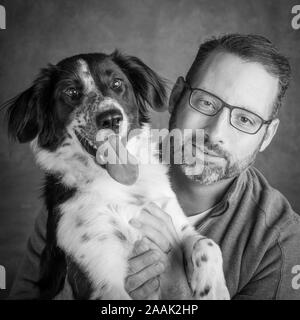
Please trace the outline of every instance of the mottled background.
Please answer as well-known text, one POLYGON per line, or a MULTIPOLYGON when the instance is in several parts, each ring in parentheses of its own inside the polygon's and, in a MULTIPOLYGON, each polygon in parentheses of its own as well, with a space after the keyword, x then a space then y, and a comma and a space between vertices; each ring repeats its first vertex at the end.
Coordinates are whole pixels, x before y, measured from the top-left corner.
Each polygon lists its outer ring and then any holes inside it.
MULTIPOLYGON (((300 81, 300 31, 293 30, 291 26, 291 9, 298 1, 280 0, 185 0, 148 1, 144 0, 91 0, 87 1, 73 0, 14 0, 0 1, 6 7, 7 19, 7 30, 0 30, 0 103, 12 97, 29 86, 40 68, 49 62, 54 63, 65 57, 76 53, 102 51, 109 53, 116 48, 137 56, 173 83, 179 75, 184 75, 192 61, 200 42, 213 35, 234 32, 262 34, 270 38, 290 59, 293 70, 293 80, 281 117, 282 122, 278 133, 269 149, 258 158, 257 165, 273 185, 284 193, 296 211, 300 212, 300 198, 299 194, 300 182, 300 144, 299 129, 300 111, 299 107, 300 95, 299 85, 300 81)), ((1 121, 0 138, 0 264, 6 267, 7 274, 7 290, 0 290, 0 298, 4 298, 8 292, 26 244, 26 240, 32 228, 33 222, 40 206, 39 193, 41 173, 35 165, 28 145, 16 145, 8 141, 3 123, 1 121)), ((163 127, 167 125, 168 114, 153 116, 154 127, 163 127)), ((4 117, 1 113, 0 120, 4 117)))

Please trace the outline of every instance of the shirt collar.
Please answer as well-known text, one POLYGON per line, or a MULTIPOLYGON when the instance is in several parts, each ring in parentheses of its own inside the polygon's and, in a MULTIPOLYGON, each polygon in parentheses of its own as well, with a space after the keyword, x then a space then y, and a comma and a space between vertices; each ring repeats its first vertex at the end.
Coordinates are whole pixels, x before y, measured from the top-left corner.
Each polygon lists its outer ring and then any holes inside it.
POLYGON ((225 213, 229 206, 235 202, 237 198, 244 186, 246 179, 246 175, 247 175, 246 171, 249 169, 246 169, 235 178, 225 194, 223 198, 215 208, 214 207, 209 217, 213 217, 218 216, 224 213, 225 213))

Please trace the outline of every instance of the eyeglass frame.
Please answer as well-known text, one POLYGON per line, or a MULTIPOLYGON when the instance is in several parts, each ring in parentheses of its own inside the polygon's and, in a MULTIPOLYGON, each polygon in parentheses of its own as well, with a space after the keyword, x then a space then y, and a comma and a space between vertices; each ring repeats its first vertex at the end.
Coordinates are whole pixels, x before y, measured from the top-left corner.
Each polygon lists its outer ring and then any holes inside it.
POLYGON ((272 118, 268 120, 264 120, 262 117, 255 113, 244 108, 236 106, 231 105, 227 103, 217 96, 216 95, 201 88, 195 88, 190 85, 185 79, 184 82, 189 88, 191 92, 190 91, 189 100, 189 104, 191 108, 204 115, 209 116, 211 117, 216 115, 225 107, 227 107, 230 111, 230 125, 241 132, 252 135, 257 134, 260 129, 261 129, 263 125, 270 125, 275 118, 273 116, 272 118), (246 111, 254 115, 260 119, 261 121, 260 127, 253 133, 250 133, 242 130, 234 126, 231 121, 232 115, 232 110, 235 110, 233 109, 237 109, 246 111), (209 115, 202 112, 196 108, 191 104, 191 100, 193 92, 193 91, 197 91, 201 91, 217 99, 217 100, 221 101, 222 105, 221 107, 215 114, 209 115))

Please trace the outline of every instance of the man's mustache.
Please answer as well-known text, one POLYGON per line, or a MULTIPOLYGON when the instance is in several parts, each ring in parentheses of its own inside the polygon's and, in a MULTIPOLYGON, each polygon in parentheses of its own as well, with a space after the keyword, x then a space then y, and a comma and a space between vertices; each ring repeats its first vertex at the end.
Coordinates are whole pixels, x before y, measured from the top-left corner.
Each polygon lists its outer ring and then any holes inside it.
MULTIPOLYGON (((209 141, 209 138, 206 134, 204 137, 204 142, 203 146, 199 146, 203 148, 204 148, 204 152, 211 153, 214 155, 225 159, 228 160, 230 159, 230 154, 225 150, 218 144, 214 144, 209 141)), ((194 134, 192 137, 192 143, 195 144, 196 144, 196 137, 194 134)))

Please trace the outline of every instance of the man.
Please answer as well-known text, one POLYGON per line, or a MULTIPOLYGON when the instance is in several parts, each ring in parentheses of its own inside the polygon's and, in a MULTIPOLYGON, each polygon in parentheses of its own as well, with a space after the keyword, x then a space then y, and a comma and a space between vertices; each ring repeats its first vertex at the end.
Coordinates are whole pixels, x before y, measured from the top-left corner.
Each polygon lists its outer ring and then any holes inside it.
MULTIPOLYGON (((204 129, 204 169, 201 175, 188 176, 188 165, 171 165, 170 175, 173 188, 184 211, 200 232, 216 241, 222 249, 227 285, 232 299, 300 299, 299 285, 296 285, 296 267, 300 265, 300 220, 298 215, 294 213, 286 199, 276 190, 269 185, 263 175, 251 166, 258 152, 262 152, 270 143, 275 134, 279 124, 278 113, 282 98, 287 88, 291 69, 286 59, 280 55, 267 39, 257 36, 228 35, 202 44, 195 60, 186 77, 186 82, 181 77, 177 81, 170 96, 170 129, 204 129)), ((147 257, 143 250, 138 248, 137 256, 131 259, 132 269, 126 283, 128 291, 136 298, 146 298, 154 294, 160 285, 152 262, 142 263, 147 257)), ((158 233, 163 227, 163 220, 154 217, 165 217, 161 209, 153 207, 153 216, 145 214, 140 218, 141 229, 163 249, 167 248, 171 241, 167 239, 166 232, 158 233)), ((188 297, 188 293, 181 290, 184 286, 177 280, 174 291, 180 294, 176 298, 188 297)))
MULTIPOLYGON (((300 218, 294 213, 286 199, 276 190, 271 187, 261 173, 251 167, 258 152, 262 152, 270 143, 275 134, 279 124, 278 113, 282 98, 288 86, 290 71, 289 63, 273 46, 266 38, 252 35, 230 35, 202 43, 193 65, 188 72, 185 80, 181 77, 177 80, 170 97, 170 129, 204 129, 204 145, 197 150, 204 153, 204 168, 201 174, 190 175, 190 165, 184 163, 180 165, 170 164, 170 175, 172 186, 185 213, 200 232, 218 243, 223 253, 225 275, 231 299, 296 299, 300 298, 296 274, 300 259, 299 245, 300 241, 300 218)), ((133 299, 155 299, 159 291, 159 276, 164 272, 172 277, 173 285, 169 291, 169 298, 175 299, 192 298, 182 261, 182 251, 174 246, 176 236, 169 215, 153 204, 141 215, 140 219, 131 221, 132 225, 142 230, 145 235, 144 239, 136 244, 129 261, 129 273, 124 286, 133 299), (167 256, 171 251, 177 258, 177 262, 167 266, 167 256)), ((43 244, 42 236, 46 219, 44 215, 37 224, 36 231, 29 242, 29 251, 26 264, 33 269, 37 264, 43 244)), ((22 297, 22 289, 27 290, 23 280, 17 281, 11 292, 11 298, 22 297)), ((65 288, 57 298, 65 298, 72 294, 67 282, 65 288)), ((27 278, 31 282, 36 281, 31 273, 27 278)))

